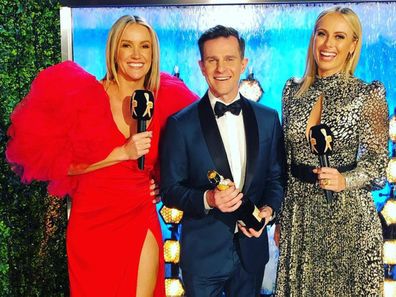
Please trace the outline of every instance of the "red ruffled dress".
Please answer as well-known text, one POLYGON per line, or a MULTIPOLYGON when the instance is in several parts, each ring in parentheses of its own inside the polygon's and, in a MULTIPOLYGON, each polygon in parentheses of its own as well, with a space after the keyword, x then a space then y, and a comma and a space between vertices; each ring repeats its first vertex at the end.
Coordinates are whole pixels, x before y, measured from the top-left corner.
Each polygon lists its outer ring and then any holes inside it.
POLYGON ((72 297, 115 296, 136 296, 137 274, 141 249, 148 230, 154 234, 160 248, 160 266, 155 296, 164 296, 164 272, 161 231, 156 210, 149 192, 149 180, 154 176, 158 176, 158 144, 161 131, 170 115, 195 101, 197 97, 178 78, 165 74, 161 74, 161 83, 155 103, 153 119, 147 129, 153 131, 152 146, 145 158, 145 170, 138 170, 136 161, 126 161, 88 173, 74 176, 66 175, 71 165, 85 167, 104 159, 115 147, 123 145, 126 140, 115 124, 110 108, 109 98, 102 85, 90 74, 73 62, 67 61, 43 70, 33 82, 30 92, 17 106, 11 116, 11 125, 8 132, 10 139, 7 146, 6 155, 7 159, 25 183, 34 180, 49 181, 48 193, 59 196, 70 195, 72 200, 72 208, 67 230, 67 251, 71 293, 72 297))

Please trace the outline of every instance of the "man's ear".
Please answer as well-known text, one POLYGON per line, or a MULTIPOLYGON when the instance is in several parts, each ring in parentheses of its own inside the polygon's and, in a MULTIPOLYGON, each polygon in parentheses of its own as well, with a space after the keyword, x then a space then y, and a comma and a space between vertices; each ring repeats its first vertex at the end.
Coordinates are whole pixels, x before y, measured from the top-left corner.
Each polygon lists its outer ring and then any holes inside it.
POLYGON ((248 58, 243 58, 241 62, 242 64, 241 70, 241 74, 245 71, 248 63, 248 58))
POLYGON ((201 60, 199 60, 198 63, 202 74, 205 75, 204 62, 201 60))

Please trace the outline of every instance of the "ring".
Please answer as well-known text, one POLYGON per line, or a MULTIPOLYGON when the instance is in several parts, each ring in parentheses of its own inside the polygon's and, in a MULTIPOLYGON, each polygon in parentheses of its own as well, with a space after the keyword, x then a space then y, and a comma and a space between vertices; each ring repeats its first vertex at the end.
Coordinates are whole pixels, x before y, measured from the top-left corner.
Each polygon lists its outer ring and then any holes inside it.
POLYGON ((330 184, 330 181, 327 179, 323 179, 322 181, 322 185, 326 186, 330 184))

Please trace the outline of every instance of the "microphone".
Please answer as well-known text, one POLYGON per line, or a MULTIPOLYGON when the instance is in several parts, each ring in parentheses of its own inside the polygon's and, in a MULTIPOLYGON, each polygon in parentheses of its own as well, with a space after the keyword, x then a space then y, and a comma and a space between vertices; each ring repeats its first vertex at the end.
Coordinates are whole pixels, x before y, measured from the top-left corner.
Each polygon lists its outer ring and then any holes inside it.
MULTIPOLYGON (((309 132, 309 140, 311 152, 316 155, 318 155, 320 167, 330 167, 329 160, 328 156, 332 154, 333 148, 333 141, 334 137, 329 127, 324 124, 319 124, 321 125, 312 126, 309 132)), ((328 203, 332 202, 334 198, 333 196, 333 192, 329 190, 324 190, 326 199, 328 203)))
MULTIPOLYGON (((130 109, 132 116, 132 118, 137 120, 137 131, 138 133, 146 131, 146 122, 152 118, 154 110, 153 111, 154 105, 154 97, 151 91, 145 90, 137 90, 131 95, 130 105, 130 109)), ((145 157, 144 155, 138 158, 138 168, 143 170, 144 166, 144 161, 145 157)))

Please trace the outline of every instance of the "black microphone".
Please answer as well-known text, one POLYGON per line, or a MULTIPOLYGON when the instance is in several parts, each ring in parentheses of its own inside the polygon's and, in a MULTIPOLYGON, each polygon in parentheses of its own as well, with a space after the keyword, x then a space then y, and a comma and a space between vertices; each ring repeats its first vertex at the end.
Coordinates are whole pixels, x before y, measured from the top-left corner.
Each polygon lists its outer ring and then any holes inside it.
MULTIPOLYGON (((130 105, 130 109, 132 116, 132 118, 137 120, 137 131, 138 133, 146 131, 146 122, 152 118, 154 110, 154 97, 151 91, 145 90, 137 90, 131 95, 130 105)), ((144 166, 144 161, 145 157, 144 155, 138 158, 138 168, 143 170, 144 166)))
MULTIPOLYGON (((333 148, 333 141, 334 137, 329 127, 325 124, 322 124, 311 127, 309 134, 309 138, 310 148, 312 153, 318 155, 320 167, 330 167, 329 160, 328 156, 332 154, 333 148)), ((326 199, 329 203, 333 201, 334 197, 333 196, 333 192, 329 190, 324 190, 326 199)))

